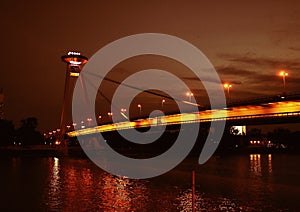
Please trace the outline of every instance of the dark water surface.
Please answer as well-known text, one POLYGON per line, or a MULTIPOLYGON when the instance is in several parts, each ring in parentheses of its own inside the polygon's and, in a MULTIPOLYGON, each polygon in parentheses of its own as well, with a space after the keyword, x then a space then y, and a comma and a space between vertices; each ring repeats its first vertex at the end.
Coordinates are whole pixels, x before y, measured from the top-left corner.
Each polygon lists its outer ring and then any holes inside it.
POLYGON ((87 159, 64 157, 60 158, 54 157, 36 157, 32 156, 22 157, 0 157, 0 166, 1 170, 0 179, 0 211, 191 211, 191 171, 194 166, 196 170, 196 203, 197 211, 300 211, 300 155, 270 154, 250 154, 252 155, 219 156, 212 157, 205 165, 195 166, 187 160, 173 170, 159 177, 143 180, 133 180, 123 177, 113 176, 103 171, 87 159))

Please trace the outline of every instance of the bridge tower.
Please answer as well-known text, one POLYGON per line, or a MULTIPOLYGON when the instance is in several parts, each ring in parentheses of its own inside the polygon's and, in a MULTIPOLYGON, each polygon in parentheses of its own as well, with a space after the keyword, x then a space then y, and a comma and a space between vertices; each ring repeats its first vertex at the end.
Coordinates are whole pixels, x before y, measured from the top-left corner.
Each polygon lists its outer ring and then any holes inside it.
POLYGON ((66 55, 61 56, 62 61, 66 63, 67 64, 66 73, 65 84, 63 102, 61 115, 60 126, 60 133, 63 137, 64 136, 67 129, 67 120, 70 121, 72 120, 71 116, 72 112, 71 104, 72 100, 72 95, 77 78, 80 77, 80 73, 84 64, 86 64, 88 60, 88 58, 82 55, 78 52, 73 51, 69 51, 66 55))

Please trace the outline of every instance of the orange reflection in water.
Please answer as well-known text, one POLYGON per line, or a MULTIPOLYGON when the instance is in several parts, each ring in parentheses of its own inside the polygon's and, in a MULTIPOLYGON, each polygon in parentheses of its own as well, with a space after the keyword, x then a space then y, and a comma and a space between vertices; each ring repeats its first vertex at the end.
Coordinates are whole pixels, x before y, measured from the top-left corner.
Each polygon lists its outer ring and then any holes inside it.
POLYGON ((49 165, 50 165, 49 169, 51 173, 50 178, 48 196, 49 194, 49 204, 50 208, 55 208, 62 203, 61 202, 60 196, 61 198, 61 190, 62 190, 61 186, 60 171, 60 163, 58 158, 54 157, 55 158, 49 158, 49 165))
POLYGON ((116 211, 130 211, 131 206, 132 202, 131 198, 129 194, 128 187, 130 184, 128 179, 123 177, 113 177, 107 174, 104 178, 104 183, 103 190, 105 198, 103 200, 103 204, 104 208, 109 208, 116 211))
POLYGON ((103 197, 102 208, 111 211, 130 211, 137 210, 137 211, 141 210, 141 211, 145 210, 145 206, 149 196, 147 189, 145 185, 139 181, 135 180, 131 180, 126 177, 114 176, 105 173, 105 175, 103 179, 104 183, 103 188, 103 197))
POLYGON ((148 188, 144 185, 144 181, 132 180, 125 177, 121 177, 113 176, 94 167, 89 161, 81 160, 73 160, 67 159, 72 163, 60 163, 60 161, 64 159, 50 158, 49 161, 50 168, 49 179, 49 187, 46 194, 47 198, 46 202, 50 211, 131 211, 136 210, 143 211, 149 198, 148 188))
POLYGON ((272 154, 268 154, 268 170, 269 174, 271 174, 273 170, 272 165, 272 154))
POLYGON ((249 155, 250 163, 250 172, 257 176, 261 176, 262 175, 262 171, 271 175, 273 171, 272 164, 272 154, 265 155, 257 154, 251 154, 249 155), (262 169, 262 167, 265 167, 263 171, 262 169), (264 165, 262 165, 262 163, 263 161, 264 165), (261 158, 262 157, 264 158, 261 158))
POLYGON ((259 154, 250 154, 250 172, 254 174, 254 175, 261 176, 262 174, 261 159, 261 155, 259 154))

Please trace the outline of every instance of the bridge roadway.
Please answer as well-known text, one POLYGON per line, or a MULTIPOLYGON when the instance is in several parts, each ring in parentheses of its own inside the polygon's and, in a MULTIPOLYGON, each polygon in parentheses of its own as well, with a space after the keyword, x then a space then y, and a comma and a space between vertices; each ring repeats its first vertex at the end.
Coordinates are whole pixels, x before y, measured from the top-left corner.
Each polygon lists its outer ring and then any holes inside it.
POLYGON ((152 126, 173 125, 186 124, 200 122, 206 122, 226 120, 227 121, 238 121, 242 120, 247 122, 256 119, 274 118, 278 120, 279 119, 293 118, 300 122, 300 100, 290 100, 286 101, 273 102, 257 104, 242 106, 236 106, 215 110, 206 110, 193 113, 185 113, 169 115, 159 117, 140 119, 133 121, 129 121, 102 125, 83 129, 69 132, 66 134, 71 137, 82 135, 92 134, 100 132, 106 132, 118 130, 123 130, 127 129, 148 127, 152 126))

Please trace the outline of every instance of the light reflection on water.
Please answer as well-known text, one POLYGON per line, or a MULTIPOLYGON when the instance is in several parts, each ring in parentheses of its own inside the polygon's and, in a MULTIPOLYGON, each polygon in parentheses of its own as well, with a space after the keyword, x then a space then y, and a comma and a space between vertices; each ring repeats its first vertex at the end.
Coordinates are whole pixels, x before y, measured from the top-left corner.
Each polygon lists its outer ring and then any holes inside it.
POLYGON ((36 211, 168 211, 192 211, 191 167, 195 168, 196 174, 196 211, 231 211, 284 210, 288 209, 295 210, 300 207, 298 199, 300 192, 300 171, 298 167, 300 156, 261 154, 252 154, 241 156, 212 157, 204 166, 194 166, 187 160, 180 166, 170 172, 155 178, 144 180, 133 180, 123 177, 110 175, 97 167, 87 159, 74 158, 36 157, 12 158, 0 161, 2 174, 0 184, 3 189, 9 189, 14 196, 2 193, 1 197, 5 199, 0 208, 16 207, 14 211, 21 209, 36 211), (13 205, 9 202, 23 202, 13 205), (32 179, 31 183, 28 179, 32 179))
POLYGON ((142 183, 137 180, 131 180, 125 177, 113 176, 96 168, 89 161, 81 159, 67 159, 49 158, 49 170, 51 170, 49 177, 49 185, 46 203, 51 211, 57 211, 62 209, 66 211, 90 210, 99 211, 105 210, 112 211, 122 211, 143 210, 144 205, 147 201, 148 197, 147 187, 142 183), (63 166, 60 165, 60 160, 63 160, 63 166))
POLYGON ((258 154, 250 154, 250 172, 257 176, 261 176, 262 175, 261 171, 262 172, 261 162, 261 158, 260 156, 262 155, 258 154))
POLYGON ((49 189, 48 193, 49 199, 48 203, 50 207, 50 208, 54 208, 58 207, 61 203, 61 197, 60 193, 61 189, 60 173, 59 159, 55 157, 53 158, 49 158, 48 161, 50 166, 52 166, 51 175, 49 175, 50 179, 49 185, 49 189))

